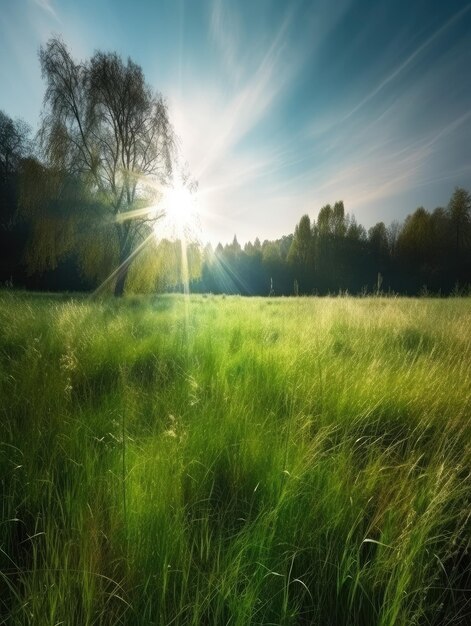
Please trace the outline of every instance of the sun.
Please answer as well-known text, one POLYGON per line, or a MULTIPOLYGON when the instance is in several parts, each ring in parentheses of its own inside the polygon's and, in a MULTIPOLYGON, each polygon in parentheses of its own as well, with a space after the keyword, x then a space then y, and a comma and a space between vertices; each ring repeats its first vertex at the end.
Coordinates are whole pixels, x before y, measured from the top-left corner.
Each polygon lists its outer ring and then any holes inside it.
POLYGON ((160 238, 165 230, 169 235, 178 238, 187 237, 195 232, 197 228, 197 206, 195 194, 182 183, 176 183, 165 191, 159 205, 163 209, 165 216, 163 222, 156 224, 155 231, 156 236, 160 238))
POLYGON ((183 228, 193 219, 193 217, 195 210, 195 201, 193 196, 189 190, 181 184, 177 186, 169 189, 164 196, 163 205, 170 219, 174 221, 183 228))

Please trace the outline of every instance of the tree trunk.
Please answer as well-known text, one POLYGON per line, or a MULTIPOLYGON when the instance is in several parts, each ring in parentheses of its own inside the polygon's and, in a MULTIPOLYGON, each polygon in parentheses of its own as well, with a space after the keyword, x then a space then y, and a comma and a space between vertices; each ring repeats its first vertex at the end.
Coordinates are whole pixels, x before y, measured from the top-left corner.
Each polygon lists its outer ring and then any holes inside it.
POLYGON ((118 271, 114 291, 114 296, 118 297, 122 297, 124 294, 125 285, 131 261, 131 249, 129 233, 130 227, 128 223, 122 225, 118 225, 118 235, 120 243, 120 250, 118 271))
POLYGON ((125 284, 129 268, 129 263, 125 263, 119 273, 115 284, 114 295, 116 297, 123 297, 124 293, 125 284))

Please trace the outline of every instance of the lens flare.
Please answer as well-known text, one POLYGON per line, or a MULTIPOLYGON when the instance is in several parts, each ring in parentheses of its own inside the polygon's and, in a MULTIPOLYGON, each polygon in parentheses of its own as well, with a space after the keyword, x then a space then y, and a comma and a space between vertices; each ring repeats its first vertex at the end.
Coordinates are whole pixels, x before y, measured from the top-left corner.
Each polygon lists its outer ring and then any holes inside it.
POLYGON ((164 201, 170 218, 174 220, 183 227, 193 218, 195 207, 194 200, 189 190, 182 186, 170 189, 164 201))
POLYGON ((178 183, 166 190, 159 205, 163 209, 165 216, 163 223, 156 224, 155 230, 155 234, 157 238, 168 236, 180 239, 193 239, 196 234, 198 222, 196 201, 195 194, 182 183, 178 183))

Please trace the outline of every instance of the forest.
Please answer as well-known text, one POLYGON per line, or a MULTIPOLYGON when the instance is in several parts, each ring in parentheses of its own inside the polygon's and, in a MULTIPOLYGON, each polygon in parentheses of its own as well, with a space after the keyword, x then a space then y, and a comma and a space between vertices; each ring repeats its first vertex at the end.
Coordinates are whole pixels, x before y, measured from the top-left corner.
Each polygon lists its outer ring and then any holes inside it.
POLYGON ((407 216, 403 223, 394 222, 389 226, 379 222, 367 230, 355 221, 355 217, 346 213, 342 201, 321 208, 315 220, 304 214, 293 233, 275 241, 249 242, 242 249, 235 236, 232 243, 225 246, 218 245, 214 252, 207 247, 200 280, 192 286, 195 291, 208 291, 216 293, 240 293, 246 295, 305 295, 347 292, 354 294, 378 292, 393 292, 413 295, 430 292, 447 294, 465 289, 471 281, 471 247, 470 228, 471 196, 465 189, 456 188, 446 208, 437 208, 431 213, 422 207, 407 216))
MULTIPOLYGON (((471 194, 463 188, 455 188, 447 206, 429 211, 420 206, 401 223, 396 220, 387 227, 382 221, 367 229, 357 222, 354 216, 346 212, 342 200, 321 208, 315 217, 303 215, 292 233, 273 241, 256 239, 241 246, 236 235, 231 243, 205 246, 194 242, 188 246, 192 291, 248 295, 308 295, 347 292, 352 294, 390 292, 411 295, 423 293, 445 294, 465 292, 471 283, 471 194)), ((54 266, 36 267, 27 260, 33 226, 31 220, 21 212, 20 203, 24 178, 35 168, 42 168, 42 177, 48 169, 34 156, 37 152, 29 127, 20 120, 14 120, 1 111, 0 121, 0 283, 7 286, 56 291, 90 291, 98 286, 98 279, 82 273, 73 249, 54 266)), ((180 243, 164 239, 154 243, 153 251, 160 260, 158 277, 143 283, 130 277, 129 291, 163 292, 181 290, 180 243)))

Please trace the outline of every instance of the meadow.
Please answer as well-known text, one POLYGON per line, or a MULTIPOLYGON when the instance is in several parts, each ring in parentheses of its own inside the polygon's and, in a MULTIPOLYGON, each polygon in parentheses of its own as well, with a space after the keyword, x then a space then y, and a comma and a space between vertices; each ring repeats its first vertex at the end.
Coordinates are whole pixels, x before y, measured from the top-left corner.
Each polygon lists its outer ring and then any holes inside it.
POLYGON ((254 298, 176 295, 94 301, 83 297, 34 295, 0 292, 0 624, 37 626, 82 625, 343 625, 374 626, 469 624, 471 609, 471 423, 471 301, 465 298, 254 298))

